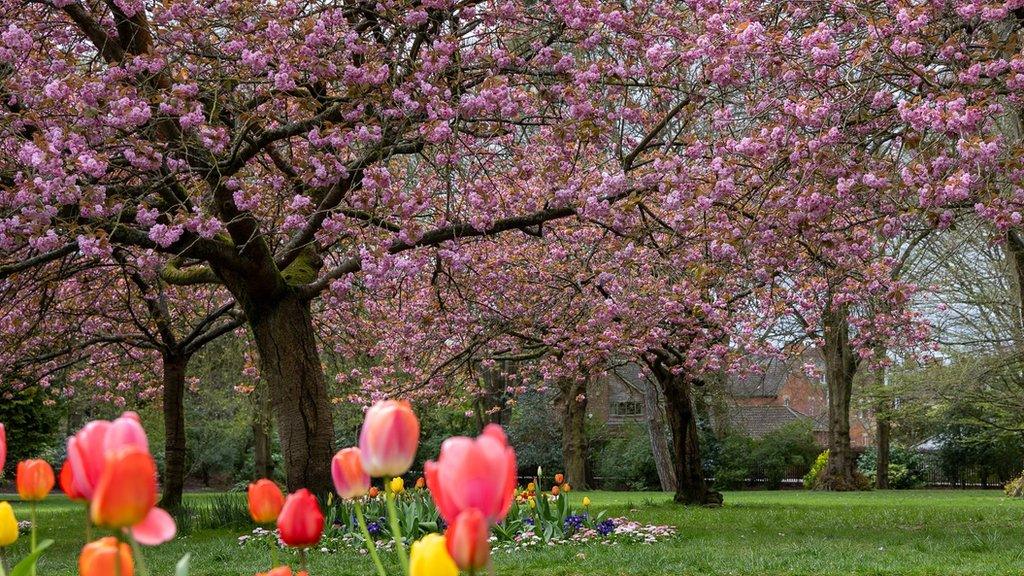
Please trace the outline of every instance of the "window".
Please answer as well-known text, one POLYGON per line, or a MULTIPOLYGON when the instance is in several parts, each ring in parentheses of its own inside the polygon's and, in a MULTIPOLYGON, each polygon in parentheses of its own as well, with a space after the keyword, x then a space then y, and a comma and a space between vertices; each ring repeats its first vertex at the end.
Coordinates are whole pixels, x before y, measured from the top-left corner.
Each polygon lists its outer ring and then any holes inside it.
POLYGON ((624 401, 615 403, 613 407, 613 415, 618 416, 640 416, 642 413, 642 406, 640 402, 634 401, 624 401))

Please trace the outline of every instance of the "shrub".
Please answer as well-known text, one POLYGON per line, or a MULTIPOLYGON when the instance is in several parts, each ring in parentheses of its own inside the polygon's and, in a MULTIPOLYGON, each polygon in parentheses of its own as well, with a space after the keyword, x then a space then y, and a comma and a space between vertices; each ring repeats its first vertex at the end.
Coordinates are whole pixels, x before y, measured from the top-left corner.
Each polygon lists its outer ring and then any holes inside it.
POLYGON ((607 441, 599 453, 596 464, 596 473, 613 487, 634 490, 648 490, 659 486, 657 470, 650 444, 650 438, 641 425, 629 424, 616 431, 616 436, 607 441))
MULTIPOLYGON (((890 451, 889 478, 889 487, 893 489, 911 489, 921 487, 926 482, 926 466, 923 458, 920 454, 901 446, 893 446, 890 451)), ((877 474, 877 451, 876 447, 871 447, 862 454, 857 463, 858 471, 863 474, 874 484, 877 474)))
POLYGON ((829 450, 825 450, 816 458, 810 469, 803 479, 804 488, 811 489, 815 487, 821 474, 825 471, 828 463, 829 454, 829 450))
POLYGON ((810 423, 797 421, 790 423, 771 432, 757 442, 753 454, 755 465, 755 475, 765 479, 768 489, 778 489, 785 477, 801 477, 809 470, 819 451, 810 423))
POLYGON ((755 440, 745 435, 729 435, 722 440, 719 447, 719 456, 714 469, 715 487, 723 489, 734 489, 742 487, 753 475, 754 462, 753 455, 756 444, 755 440))
POLYGON ((1004 490, 1007 496, 1018 498, 1024 498, 1024 472, 1020 476, 1005 485, 1004 490))

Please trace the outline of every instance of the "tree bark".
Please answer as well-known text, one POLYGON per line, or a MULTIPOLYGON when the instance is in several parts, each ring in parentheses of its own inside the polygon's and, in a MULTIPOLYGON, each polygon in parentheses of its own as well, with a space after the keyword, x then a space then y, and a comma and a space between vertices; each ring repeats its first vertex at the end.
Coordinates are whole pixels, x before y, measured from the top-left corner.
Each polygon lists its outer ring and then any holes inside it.
POLYGON ((587 400, 586 396, 587 384, 586 380, 573 380, 563 381, 561 386, 563 418, 562 451, 565 477, 572 487, 579 489, 587 489, 589 476, 587 457, 587 444, 585 434, 587 400))
POLYGON ((858 363, 856 356, 849 342, 849 331, 848 310, 846 305, 841 305, 835 308, 830 307, 823 315, 824 339, 823 353, 826 369, 826 382, 828 390, 829 422, 829 460, 825 471, 818 481, 818 488, 837 491, 856 490, 858 486, 854 474, 854 456, 851 445, 850 434, 850 410, 853 382, 858 363))
POLYGON ((276 418, 286 470, 286 482, 289 492, 305 487, 315 494, 324 495, 332 489, 329 468, 333 450, 333 426, 332 407, 328 394, 324 374, 315 339, 309 303, 289 293, 270 304, 247 306, 247 315, 259 353, 261 374, 267 383, 276 418))
POLYGON ((876 475, 875 484, 877 489, 887 489, 889 484, 890 443, 891 427, 889 419, 889 414, 891 403, 885 391, 885 367, 878 367, 875 372, 875 388, 880 398, 876 410, 876 475))
POLYGON ((252 423, 254 443, 254 465, 256 477, 272 479, 274 472, 272 453, 271 431, 272 425, 272 408, 269 393, 265 379, 261 378, 254 391, 253 402, 253 419, 252 423))
POLYGON ((642 380, 644 408, 652 451, 662 491, 676 492, 676 479, 669 442, 666 432, 666 424, 660 400, 660 392, 658 386, 645 376, 642 380))
POLYGON ((181 506, 184 486, 186 446, 184 407, 184 396, 187 366, 189 359, 189 355, 170 352, 163 352, 162 357, 163 381, 163 411, 165 430, 165 461, 162 496, 160 502, 162 508, 173 510, 181 506))
POLYGON ((721 493, 710 489, 707 484, 701 459, 697 423, 692 391, 692 383, 682 374, 673 374, 670 369, 659 362, 649 363, 662 389, 666 402, 666 410, 672 437, 672 453, 676 484, 674 500, 685 505, 720 506, 723 501, 721 493))

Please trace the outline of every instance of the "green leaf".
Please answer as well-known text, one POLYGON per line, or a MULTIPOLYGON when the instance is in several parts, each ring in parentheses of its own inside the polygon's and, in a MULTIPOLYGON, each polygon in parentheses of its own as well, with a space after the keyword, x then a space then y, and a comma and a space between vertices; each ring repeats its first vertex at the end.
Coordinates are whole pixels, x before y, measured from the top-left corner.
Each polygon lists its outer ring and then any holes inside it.
POLYGON ((177 562, 175 570, 175 576, 189 576, 190 553, 187 553, 177 562))
POLYGON ((49 539, 43 541, 27 556, 15 565, 8 576, 29 576, 38 559, 46 549, 55 542, 49 539))

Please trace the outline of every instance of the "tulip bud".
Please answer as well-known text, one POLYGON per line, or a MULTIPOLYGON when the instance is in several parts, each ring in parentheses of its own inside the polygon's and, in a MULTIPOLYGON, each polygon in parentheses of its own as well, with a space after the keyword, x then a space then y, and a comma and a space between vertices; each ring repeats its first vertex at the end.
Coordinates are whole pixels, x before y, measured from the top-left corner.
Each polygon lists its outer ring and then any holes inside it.
POLYGON ((536 507, 536 500, 534 497, 530 497, 528 501, 530 509, 535 509, 536 507))
POLYGON ((533 482, 529 482, 527 486, 527 492, 534 492, 536 488, 536 484, 533 482))
POLYGON ((391 477, 403 475, 409 468, 414 460, 419 440, 420 424, 407 401, 383 401, 375 404, 367 411, 360 434, 359 445, 364 469, 371 477, 391 477))
POLYGON ((68 461, 65 461, 59 474, 59 483, 61 490, 65 493, 69 500, 76 501, 86 501, 84 495, 79 492, 75 484, 72 467, 68 461))
POLYGON ((250 514, 256 524, 268 524, 274 522, 278 517, 286 499, 277 484, 267 479, 260 479, 248 486, 248 503, 250 514))
POLYGON ((558 496, 560 492, 560 488, 556 485, 557 486, 552 486, 551 491, 551 495, 556 497, 558 496))
POLYGON ((425 488, 426 484, 425 479, 424 477, 420 477, 416 479, 415 487, 417 490, 421 490, 425 488))
POLYGON ((12 544, 17 540, 19 532, 18 527, 17 520, 14 514, 13 509, 8 502, 0 502, 0 547, 4 547, 12 544))
POLYGON ((17 466, 16 477, 17 490, 22 500, 29 501, 40 501, 45 499, 54 486, 55 481, 53 469, 47 462, 37 459, 32 459, 19 462, 17 466))
POLYGON ((370 487, 370 478, 363 468, 361 456, 359 448, 347 448, 338 452, 332 460, 332 476, 336 491, 340 497, 350 499, 365 495, 370 487))
POLYGON ((371 498, 376 498, 379 494, 379 489, 375 486, 371 486, 368 492, 368 496, 371 498))
POLYGON ((566 483, 562 484, 561 489, 563 492, 567 493, 571 492, 571 486, 569 483, 566 483))
POLYGON ((79 576, 111 576, 116 574, 120 576, 134 576, 134 564, 129 545, 125 543, 119 543, 116 537, 105 537, 85 545, 80 554, 78 563, 79 567, 79 576))
POLYGON ((564 475, 561 473, 557 473, 554 478, 556 484, 560 485, 564 483, 564 475))
POLYGON ((433 533, 425 536, 412 544, 410 552, 410 576, 458 576, 458 568, 447 550, 445 537, 439 534, 433 533))
POLYGON ((133 447, 128 447, 106 458, 106 465, 91 501, 90 512, 93 524, 109 528, 131 527, 143 521, 156 504, 156 466, 152 456, 148 453, 133 447))
POLYGON ((389 485, 390 489, 393 494, 398 494, 404 491, 404 480, 400 477, 395 477, 390 481, 389 485))
POLYGON ((447 549, 456 564, 461 570, 474 571, 484 567, 488 564, 490 550, 488 541, 489 537, 489 524, 486 518, 478 509, 470 508, 460 513, 455 522, 447 528, 445 535, 447 549))
POLYGON ((585 496, 582 501, 582 505, 585 507, 589 507, 591 504, 591 500, 587 497, 585 496))
POLYGON ((287 496, 277 520, 277 524, 281 539, 286 545, 294 547, 310 547, 319 542, 323 531, 324 517, 320 510, 316 498, 306 489, 301 489, 287 496))

